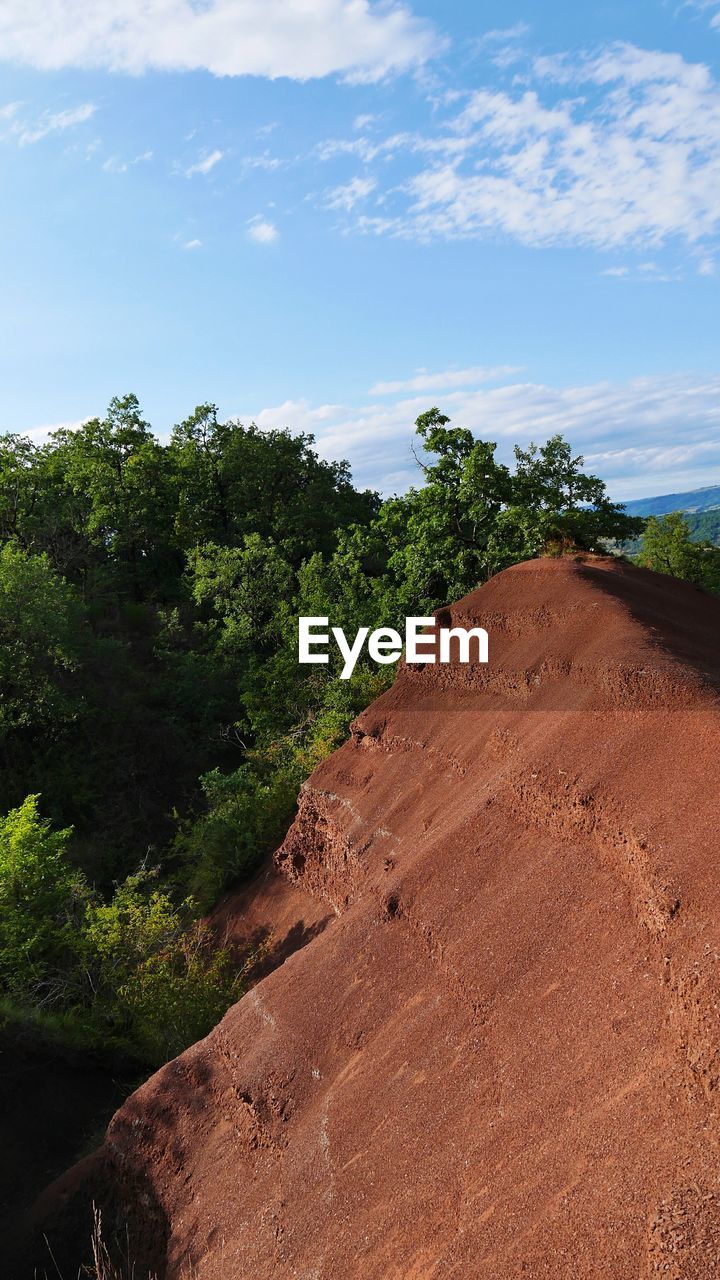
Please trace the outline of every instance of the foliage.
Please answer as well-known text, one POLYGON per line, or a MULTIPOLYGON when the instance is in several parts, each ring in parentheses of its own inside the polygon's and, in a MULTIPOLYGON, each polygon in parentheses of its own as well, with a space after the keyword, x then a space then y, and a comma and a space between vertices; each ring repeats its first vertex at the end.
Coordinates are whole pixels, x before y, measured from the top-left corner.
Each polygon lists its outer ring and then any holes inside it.
POLYGON ((586 550, 602 550, 606 539, 626 537, 640 530, 644 522, 624 515, 621 508, 608 500, 603 482, 583 472, 583 461, 560 436, 553 436, 543 447, 515 448, 515 472, 495 460, 496 444, 477 440, 465 429, 448 427, 449 419, 434 408, 418 418, 417 431, 427 452, 436 455, 436 461, 423 467, 425 485, 383 505, 377 523, 391 552, 386 562, 404 609, 424 612, 468 592, 509 565, 539 555, 553 543, 586 550))
POLYGON ((241 991, 243 974, 226 949, 219 948, 210 927, 192 918, 194 904, 189 899, 178 912, 168 894, 156 888, 146 894, 146 874, 138 873, 118 887, 110 903, 92 907, 86 917, 82 941, 87 973, 92 975, 93 1013, 117 1033, 124 1036, 145 1061, 161 1063, 207 1033, 241 991))
POLYGON ((194 549, 189 558, 189 575, 195 604, 206 607, 213 617, 218 651, 232 658, 247 652, 276 647, 293 622, 289 607, 294 591, 294 572, 274 543, 254 533, 245 536, 241 547, 225 547, 210 543, 194 549))
POLYGON ((261 432, 254 424, 246 428, 237 422, 219 423, 216 405, 203 404, 173 432, 169 455, 177 478, 176 530, 183 546, 188 549, 209 542, 238 547, 250 532, 275 541, 295 567, 316 548, 325 553, 333 549, 337 529, 353 522, 367 522, 377 509, 377 495, 355 491, 347 462, 330 463, 320 460, 312 450, 312 436, 281 431, 261 432))
POLYGON ((38 797, 30 795, 21 806, 0 820, 0 981, 5 990, 17 996, 27 996, 39 1003, 47 999, 47 986, 50 976, 62 967, 73 944, 73 926, 86 894, 83 879, 66 860, 65 853, 70 831, 52 831, 48 822, 41 820, 38 810, 38 797))
POLYGON ((716 546, 720 545, 720 510, 716 509, 708 511, 683 513, 689 528, 691 540, 710 543, 716 546))
POLYGON ((27 555, 9 541, 0 548, 0 741, 17 728, 39 733, 52 733, 72 719, 78 709, 71 678, 81 663, 84 637, 81 608, 71 588, 55 574, 47 556, 27 555))
POLYGON ((641 551, 636 558, 639 565, 692 582, 713 592, 720 592, 720 549, 709 542, 692 541, 690 525, 679 511, 663 517, 650 517, 645 526, 641 551))
POLYGON ((97 1041, 113 1040, 150 1064, 162 1062, 208 1031, 240 990, 243 974, 226 950, 219 949, 208 926, 194 920, 194 903, 189 899, 176 908, 168 892, 158 887, 153 873, 142 871, 128 877, 107 902, 101 902, 66 858, 70 830, 55 831, 40 817, 36 795, 0 821, 0 983, 18 1004, 76 1017, 97 1041))

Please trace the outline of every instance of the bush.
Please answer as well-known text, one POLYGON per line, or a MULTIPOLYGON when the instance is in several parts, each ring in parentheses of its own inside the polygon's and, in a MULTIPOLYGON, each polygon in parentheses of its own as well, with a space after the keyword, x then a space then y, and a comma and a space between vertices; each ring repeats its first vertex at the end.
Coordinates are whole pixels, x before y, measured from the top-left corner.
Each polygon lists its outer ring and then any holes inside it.
POLYGON ((300 762, 285 742, 261 751, 254 751, 240 768, 228 776, 215 771, 203 777, 202 784, 208 807, 208 812, 185 826, 178 837, 177 848, 184 863, 191 891, 203 909, 209 908, 232 881, 249 875, 281 840, 293 813, 298 791, 304 776, 300 762))
POLYGON ((86 905, 87 887, 81 875, 67 863, 66 848, 71 833, 69 829, 54 832, 38 813, 38 796, 29 796, 22 805, 0 820, 0 983, 5 991, 21 999, 32 999, 40 1004, 54 1002, 63 986, 63 975, 73 963, 77 941, 78 920, 86 905))
POLYGON ((130 974, 127 980, 118 989, 114 1008, 127 1016, 132 1043, 146 1061, 159 1064, 179 1054, 188 1046, 207 1034, 242 992, 244 978, 251 960, 239 971, 228 950, 219 948, 212 930, 203 922, 195 922, 191 927, 179 933, 159 951, 149 954, 130 974))
POLYGON ((169 893, 158 886, 157 873, 143 869, 117 886, 109 902, 100 902, 83 877, 66 859, 70 830, 54 831, 38 812, 38 797, 32 796, 0 821, 0 999, 4 999, 4 1017, 42 1013, 49 1029, 71 1044, 119 1047, 150 1066, 157 1066, 207 1033, 241 992, 250 961, 240 967, 227 950, 218 948, 210 928, 196 920, 197 906, 189 897, 177 906, 169 893))

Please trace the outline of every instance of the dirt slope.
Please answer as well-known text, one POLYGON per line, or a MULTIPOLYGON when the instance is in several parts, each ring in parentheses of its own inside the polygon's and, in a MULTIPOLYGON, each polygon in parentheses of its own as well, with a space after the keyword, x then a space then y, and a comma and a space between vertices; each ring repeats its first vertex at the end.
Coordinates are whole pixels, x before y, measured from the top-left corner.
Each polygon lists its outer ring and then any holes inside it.
POLYGON ((490 634, 490 667, 403 667, 393 688, 360 718, 348 743, 317 770, 303 791, 298 818, 277 858, 281 870, 333 914, 332 922, 249 993, 210 1036, 152 1078, 114 1117, 104 1150, 54 1192, 55 1215, 64 1200, 65 1227, 45 1219, 59 1250, 86 1196, 111 1188, 131 1209, 136 1257, 175 1280, 510 1280, 549 1276, 556 1280, 707 1280, 720 1274, 720 1161, 717 1108, 720 1097, 720 869, 718 862, 720 603, 687 586, 609 560, 532 562, 506 572, 447 611, 442 620, 486 625, 490 634))
POLYGON ((207 923, 213 928, 219 944, 232 950, 241 962, 245 962, 249 955, 257 957, 251 972, 253 981, 261 974, 268 973, 320 933, 335 915, 328 904, 306 892, 301 884, 290 882, 271 861, 265 866, 240 890, 226 894, 207 917, 207 923))

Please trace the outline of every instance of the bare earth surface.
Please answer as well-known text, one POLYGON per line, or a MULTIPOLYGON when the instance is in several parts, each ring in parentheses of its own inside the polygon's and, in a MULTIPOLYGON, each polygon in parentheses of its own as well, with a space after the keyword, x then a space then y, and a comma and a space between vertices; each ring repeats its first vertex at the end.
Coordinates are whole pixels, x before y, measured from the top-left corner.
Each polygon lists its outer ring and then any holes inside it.
POLYGON ((106 1196, 108 1226, 129 1212, 138 1280, 152 1267, 170 1280, 421 1280, 710 1280, 720 1275, 720 868, 718 859, 720 602, 685 585, 606 559, 535 561, 508 571, 442 614, 442 623, 485 625, 490 634, 490 667, 402 667, 393 688, 358 719, 350 741, 318 769, 303 789, 298 817, 277 857, 278 867, 316 906, 304 921, 308 942, 251 990, 209 1037, 153 1077, 113 1118, 104 1148, 52 1188, 42 1204, 43 1228, 69 1259, 84 1237, 88 1198, 106 1196))

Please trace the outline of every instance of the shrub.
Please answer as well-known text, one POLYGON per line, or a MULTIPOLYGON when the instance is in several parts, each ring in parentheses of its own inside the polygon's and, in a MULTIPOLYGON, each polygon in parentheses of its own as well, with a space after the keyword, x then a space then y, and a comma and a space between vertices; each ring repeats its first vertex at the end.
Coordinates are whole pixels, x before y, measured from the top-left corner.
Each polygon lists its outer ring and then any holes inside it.
POLYGON ((33 998, 40 1004, 54 1001, 62 984, 62 975, 72 965, 76 947, 78 924, 87 901, 88 891, 82 875, 70 866, 66 858, 66 847, 71 833, 69 829, 52 832, 49 823, 40 819, 37 796, 28 796, 22 805, 0 820, 0 985, 18 998, 33 998))

